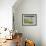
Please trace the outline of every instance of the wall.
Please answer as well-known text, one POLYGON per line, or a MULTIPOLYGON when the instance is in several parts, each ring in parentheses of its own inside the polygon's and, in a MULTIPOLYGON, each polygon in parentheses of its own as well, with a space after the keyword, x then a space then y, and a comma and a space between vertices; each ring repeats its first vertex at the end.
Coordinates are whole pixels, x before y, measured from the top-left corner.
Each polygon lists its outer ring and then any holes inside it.
POLYGON ((0 0, 0 27, 6 27, 10 29, 12 29, 12 8, 13 4, 17 1, 15 0, 0 0))
POLYGON ((42 46, 46 46, 46 0, 42 0, 41 3, 41 34, 42 46))
POLYGON ((17 2, 15 6, 14 4, 13 9, 14 19, 15 31, 17 30, 18 32, 22 32, 23 34, 23 36, 26 40, 26 38, 29 39, 33 40, 35 42, 36 46, 41 46, 41 32, 40 34, 41 30, 40 22, 41 18, 40 20, 41 16, 40 15, 41 10, 41 6, 40 2, 41 4, 40 0, 23 0, 18 6, 17 4, 17 2), (22 14, 37 14, 37 26, 22 26, 22 14), (17 8, 16 6, 16 5, 17 5, 17 8))

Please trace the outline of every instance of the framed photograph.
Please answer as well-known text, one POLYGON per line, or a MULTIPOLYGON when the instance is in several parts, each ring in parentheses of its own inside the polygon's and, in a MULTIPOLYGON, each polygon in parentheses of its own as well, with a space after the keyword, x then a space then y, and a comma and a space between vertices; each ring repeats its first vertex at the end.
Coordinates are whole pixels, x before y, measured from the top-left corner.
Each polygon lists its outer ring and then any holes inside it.
POLYGON ((22 14, 22 26, 36 26, 37 24, 37 14, 22 14))

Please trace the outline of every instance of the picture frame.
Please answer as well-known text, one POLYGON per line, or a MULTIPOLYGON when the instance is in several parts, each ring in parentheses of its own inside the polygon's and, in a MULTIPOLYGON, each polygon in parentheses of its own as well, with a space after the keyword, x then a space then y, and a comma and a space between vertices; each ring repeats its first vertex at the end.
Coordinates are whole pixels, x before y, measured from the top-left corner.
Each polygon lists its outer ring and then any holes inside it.
POLYGON ((37 24, 37 14, 22 14, 22 26, 36 26, 37 24))

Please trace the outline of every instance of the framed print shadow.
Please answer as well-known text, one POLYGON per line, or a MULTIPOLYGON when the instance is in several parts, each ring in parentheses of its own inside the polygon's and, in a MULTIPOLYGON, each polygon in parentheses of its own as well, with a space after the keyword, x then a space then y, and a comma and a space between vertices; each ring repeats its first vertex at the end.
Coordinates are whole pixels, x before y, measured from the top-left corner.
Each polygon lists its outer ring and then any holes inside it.
POLYGON ((36 26, 37 24, 37 14, 22 14, 22 26, 36 26))

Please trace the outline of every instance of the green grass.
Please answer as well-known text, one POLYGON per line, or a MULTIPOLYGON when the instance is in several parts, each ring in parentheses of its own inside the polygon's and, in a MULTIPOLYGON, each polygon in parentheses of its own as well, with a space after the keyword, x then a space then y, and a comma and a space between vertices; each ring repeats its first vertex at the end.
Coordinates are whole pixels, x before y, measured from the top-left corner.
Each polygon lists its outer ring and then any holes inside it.
POLYGON ((24 23, 27 23, 32 24, 32 22, 33 24, 32 19, 24 19, 24 23))

